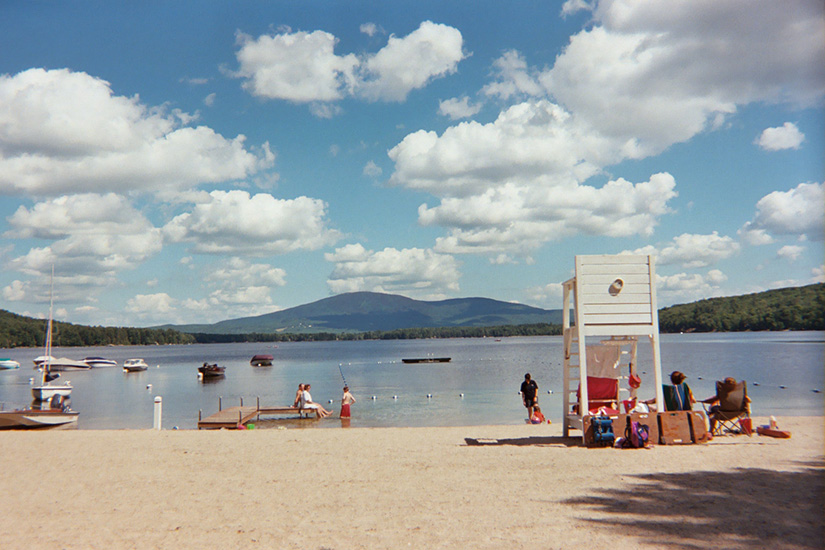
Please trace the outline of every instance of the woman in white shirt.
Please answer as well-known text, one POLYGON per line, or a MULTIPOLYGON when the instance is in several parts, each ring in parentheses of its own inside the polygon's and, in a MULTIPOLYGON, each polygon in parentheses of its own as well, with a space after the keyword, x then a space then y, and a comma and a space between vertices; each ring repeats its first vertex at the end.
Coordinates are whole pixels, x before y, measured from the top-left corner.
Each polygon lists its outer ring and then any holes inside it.
POLYGON ((310 409, 314 409, 316 413, 317 418, 324 418, 329 416, 333 413, 327 410, 319 404, 312 401, 312 397, 308 390, 312 389, 310 384, 305 384, 304 389, 301 395, 301 408, 310 409))

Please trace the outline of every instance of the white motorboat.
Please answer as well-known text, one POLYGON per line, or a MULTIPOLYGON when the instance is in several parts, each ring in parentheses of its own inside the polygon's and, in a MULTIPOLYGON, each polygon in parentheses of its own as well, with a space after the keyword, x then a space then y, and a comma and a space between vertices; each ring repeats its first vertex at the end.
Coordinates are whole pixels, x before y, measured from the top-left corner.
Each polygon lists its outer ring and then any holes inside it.
POLYGON ((9 358, 0 358, 0 370, 7 370, 16 369, 20 367, 20 362, 16 361, 9 358))
POLYGON ((63 357, 49 361, 49 370, 52 371, 85 370, 91 369, 91 366, 85 362, 63 357))
POLYGON ((92 368, 96 368, 115 367, 118 365, 117 361, 108 359, 101 357, 87 357, 82 361, 92 368))
POLYGON ((147 370, 148 366, 143 359, 139 358, 129 359, 124 362, 123 367, 123 372, 136 372, 143 371, 147 370))

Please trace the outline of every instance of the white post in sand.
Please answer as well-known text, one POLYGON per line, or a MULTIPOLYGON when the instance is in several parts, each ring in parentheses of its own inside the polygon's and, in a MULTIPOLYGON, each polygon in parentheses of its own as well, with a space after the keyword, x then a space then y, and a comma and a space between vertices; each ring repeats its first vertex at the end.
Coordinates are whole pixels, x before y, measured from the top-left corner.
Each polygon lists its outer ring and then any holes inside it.
POLYGON ((157 395, 154 399, 154 429, 161 430, 162 416, 162 397, 157 395))

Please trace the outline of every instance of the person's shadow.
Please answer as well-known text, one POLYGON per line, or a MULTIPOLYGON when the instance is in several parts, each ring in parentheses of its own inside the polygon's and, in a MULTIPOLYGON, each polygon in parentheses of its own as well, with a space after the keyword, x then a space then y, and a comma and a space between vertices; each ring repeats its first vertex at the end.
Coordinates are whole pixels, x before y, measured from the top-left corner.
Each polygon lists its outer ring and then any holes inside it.
POLYGON ((821 549, 825 547, 825 532, 823 528, 823 511, 825 507, 825 471, 823 462, 799 464, 802 469, 791 471, 777 471, 754 468, 741 468, 727 472, 656 473, 631 476, 637 479, 621 490, 598 490, 594 493, 567 500, 566 504, 596 513, 589 517, 585 514, 584 521, 609 529, 621 526, 624 533, 631 531, 650 541, 652 547, 697 550, 711 548, 740 549, 766 548, 821 549))

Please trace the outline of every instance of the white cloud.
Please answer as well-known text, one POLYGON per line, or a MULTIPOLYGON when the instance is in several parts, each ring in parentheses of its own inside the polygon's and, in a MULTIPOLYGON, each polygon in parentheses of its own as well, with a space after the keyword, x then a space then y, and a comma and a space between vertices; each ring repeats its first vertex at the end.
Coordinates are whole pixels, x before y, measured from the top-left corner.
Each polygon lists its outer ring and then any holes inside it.
POLYGON ((740 251, 740 245, 735 240, 728 236, 719 236, 716 231, 710 234, 683 234, 673 238, 672 243, 658 247, 649 246, 631 251, 626 251, 635 254, 650 254, 655 255, 657 265, 677 265, 687 269, 706 267, 713 265, 736 254, 740 251))
POLYGON ((798 149, 805 139, 804 135, 794 123, 786 122, 783 126, 779 127, 765 129, 757 138, 754 143, 766 151, 775 151, 789 149, 798 149))
POLYGON ((215 104, 216 97, 216 93, 210 93, 205 97, 203 101, 204 105, 211 107, 215 104))
MULTIPOLYGON (((235 76, 244 79, 243 88, 253 95, 268 99, 278 99, 301 103, 325 104, 353 96, 375 101, 403 101, 411 91, 424 87, 432 80, 454 72, 459 62, 465 57, 461 33, 456 28, 425 21, 414 31, 402 39, 391 35, 386 46, 377 52, 360 58, 353 54, 335 55, 334 49, 338 41, 336 37, 324 31, 284 33, 271 36, 263 35, 256 39, 244 34, 238 34, 239 49, 236 54, 240 67, 235 76)), ((313 109, 315 116, 332 116, 338 112, 329 106, 316 105, 313 109)), ((361 28, 362 32, 378 31, 375 27, 367 25, 361 28)))
POLYGON ((822 183, 803 183, 786 192, 778 191, 770 193, 757 202, 755 215, 752 221, 748 222, 739 230, 739 234, 751 243, 766 244, 773 242, 771 235, 797 236, 815 240, 822 240, 825 232, 825 190, 822 183))
POLYGON ((777 257, 788 260, 792 262, 796 260, 804 251, 804 247, 796 245, 787 245, 780 248, 777 252, 777 257))
POLYGON ((681 273, 668 276, 656 275, 657 291, 660 303, 684 303, 721 295, 721 284, 727 280, 727 276, 719 270, 709 270, 706 275, 681 273))
POLYGON ((553 97, 577 117, 603 134, 621 140, 637 140, 637 156, 656 154, 674 143, 685 141, 736 111, 737 106, 757 102, 813 105, 822 99, 825 84, 825 28, 822 24, 822 7, 815 2, 759 0, 720 2, 713 0, 682 1, 656 0, 645 2, 619 0, 599 2, 593 14, 595 26, 574 36, 551 70, 544 73, 539 79, 553 97))
POLYGON ((0 194, 16 194, 53 195, 76 192, 137 191, 163 191, 168 193, 210 183, 244 178, 273 165, 274 157, 265 143, 258 156, 244 149, 245 136, 229 140, 205 126, 183 127, 194 117, 178 111, 168 113, 162 108, 151 108, 139 103, 139 97, 115 96, 108 83, 85 73, 66 70, 31 69, 15 75, 0 75, 0 194))
POLYGON ((191 211, 177 216, 163 228, 165 236, 172 242, 192 242, 194 252, 216 254, 280 254, 297 250, 314 250, 334 243, 341 235, 326 225, 326 204, 322 201, 305 197, 287 200, 279 199, 263 193, 252 196, 243 190, 227 191, 215 191, 209 194, 208 200, 195 206, 191 211))
POLYGON ((89 292, 114 284, 118 272, 130 269, 160 251, 162 244, 161 231, 155 227, 123 197, 111 193, 106 195, 86 194, 60 197, 35 204, 31 209, 21 205, 8 220, 11 229, 3 236, 16 239, 33 238, 53 241, 47 246, 31 248, 25 255, 9 260, 6 264, 8 268, 45 280, 53 265, 58 267, 62 298, 77 294, 86 300, 89 292))
POLYGON ((471 105, 467 96, 460 98, 453 98, 439 102, 438 114, 449 117, 452 121, 464 118, 469 118, 478 113, 482 109, 480 104, 471 105))
POLYGON ((210 268, 204 278, 208 282, 215 282, 225 287, 229 285, 240 288, 246 287, 277 286, 284 286, 286 282, 286 272, 280 268, 275 268, 269 265, 252 263, 242 258, 233 257, 210 268))
POLYGON ((337 293, 360 291, 368 291, 398 293, 422 299, 443 299, 447 294, 458 291, 460 274, 457 261, 451 256, 437 253, 431 250, 418 248, 404 249, 387 248, 377 252, 365 249, 361 244, 350 244, 324 255, 326 260, 336 264, 327 282, 332 292, 337 293))
POLYGON ((124 310, 128 313, 132 313, 140 315, 153 314, 168 314, 174 312, 177 306, 177 301, 166 293, 156 293, 147 295, 139 294, 128 300, 124 310))
POLYGON ((507 100, 513 98, 541 97, 545 95, 546 91, 539 82, 537 74, 532 74, 523 56, 515 50, 509 50, 493 63, 497 80, 487 85, 482 89, 482 93, 488 96, 507 100))
POLYGON ((383 171, 374 161, 368 161, 366 165, 364 166, 363 170, 363 174, 369 177, 374 178, 380 177, 383 171))
POLYGON ((360 32, 369 36, 372 37, 379 33, 383 34, 384 30, 376 24, 371 22, 363 23, 359 28, 360 32))

